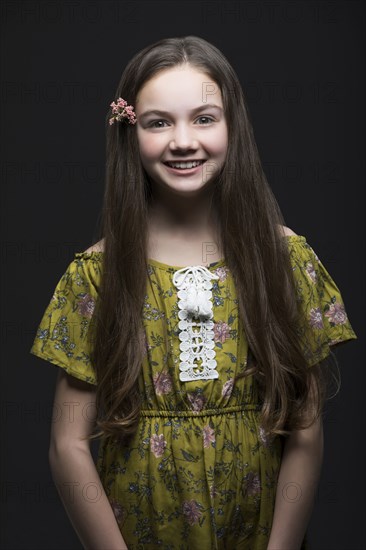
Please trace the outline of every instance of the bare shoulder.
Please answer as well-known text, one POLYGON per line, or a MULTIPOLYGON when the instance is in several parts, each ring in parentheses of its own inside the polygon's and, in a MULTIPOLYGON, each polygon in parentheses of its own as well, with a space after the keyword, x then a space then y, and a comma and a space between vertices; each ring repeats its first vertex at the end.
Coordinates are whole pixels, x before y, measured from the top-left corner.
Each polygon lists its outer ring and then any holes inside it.
POLYGON ((83 252, 94 252, 92 251, 99 252, 104 252, 104 238, 83 252))
MULTIPOLYGON (((84 251, 87 252, 94 252, 92 251, 100 252, 104 252, 104 238, 99 241, 84 251)), ((282 235, 287 236, 294 235, 296 236, 297 234, 289 228, 285 226, 279 226, 281 236, 282 235)))
POLYGON ((282 235, 287 236, 296 235, 294 236, 298 235, 289 228, 285 226, 279 226, 281 236, 282 235))

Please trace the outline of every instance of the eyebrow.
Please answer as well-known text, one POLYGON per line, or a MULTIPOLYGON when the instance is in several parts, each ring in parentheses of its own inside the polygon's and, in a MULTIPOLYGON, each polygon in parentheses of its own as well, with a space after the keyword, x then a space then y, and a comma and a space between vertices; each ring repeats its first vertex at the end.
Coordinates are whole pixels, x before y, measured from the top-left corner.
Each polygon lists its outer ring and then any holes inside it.
MULTIPOLYGON (((191 110, 190 113, 193 114, 206 110, 208 108, 214 108, 223 111, 223 110, 220 106, 213 104, 206 104, 191 110)), ((149 110, 141 114, 139 118, 144 118, 151 114, 161 116, 168 116, 170 113, 166 111, 160 110, 149 110)))

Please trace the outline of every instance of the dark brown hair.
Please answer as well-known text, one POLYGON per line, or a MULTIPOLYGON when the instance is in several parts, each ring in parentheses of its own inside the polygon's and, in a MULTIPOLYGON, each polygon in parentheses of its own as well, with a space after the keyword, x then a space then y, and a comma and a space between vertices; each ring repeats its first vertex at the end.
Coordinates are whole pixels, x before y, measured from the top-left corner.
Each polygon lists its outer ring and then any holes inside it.
MULTIPOLYGON (((248 363, 245 371, 235 379, 253 374, 261 396, 261 425, 267 435, 288 435, 291 430, 307 427, 321 414, 326 387, 322 364, 310 367, 303 355, 296 328, 300 319, 287 241, 279 231, 285 222, 277 202, 269 186, 261 164, 245 99, 239 80, 229 62, 216 47, 199 37, 189 36, 160 40, 137 53, 126 66, 114 95, 125 99, 134 106, 138 93, 147 81, 163 70, 187 64, 207 75, 220 87, 230 139, 225 162, 215 180, 213 203, 218 215, 220 247, 235 283, 239 302, 239 310, 249 347, 248 363)), ((99 432, 89 438, 104 436, 127 440, 137 429, 141 400, 138 383, 145 346, 142 313, 147 279, 147 219, 149 203, 152 193, 149 177, 141 163, 135 126, 127 124, 109 124, 110 110, 106 120, 107 143, 106 152, 106 183, 99 236, 104 243, 103 272, 95 313, 95 330, 92 359, 98 382, 96 393, 99 432)))

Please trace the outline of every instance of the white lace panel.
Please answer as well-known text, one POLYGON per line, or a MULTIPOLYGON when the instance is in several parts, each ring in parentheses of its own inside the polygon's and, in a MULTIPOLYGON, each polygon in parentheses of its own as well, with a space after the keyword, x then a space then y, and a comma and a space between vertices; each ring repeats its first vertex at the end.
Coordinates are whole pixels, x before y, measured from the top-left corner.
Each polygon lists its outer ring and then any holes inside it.
POLYGON ((211 279, 220 279, 217 275, 212 274, 205 266, 189 266, 176 271, 173 276, 173 283, 178 289, 177 295, 179 299, 178 303, 179 311, 178 316, 180 320, 178 325, 181 330, 179 336, 180 342, 180 373, 179 377, 181 381, 187 381, 203 379, 218 379, 216 356, 213 327, 214 327, 212 307, 212 284, 211 279))

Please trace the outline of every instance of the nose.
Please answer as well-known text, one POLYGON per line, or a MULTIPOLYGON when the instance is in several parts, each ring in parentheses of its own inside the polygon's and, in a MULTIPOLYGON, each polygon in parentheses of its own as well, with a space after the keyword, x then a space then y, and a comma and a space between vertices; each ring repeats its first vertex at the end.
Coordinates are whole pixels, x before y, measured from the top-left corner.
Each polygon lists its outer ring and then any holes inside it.
POLYGON ((192 149, 197 148, 198 145, 197 140, 194 135, 194 131, 186 124, 182 123, 177 125, 173 133, 173 136, 170 145, 171 150, 180 149, 178 150, 192 149))

